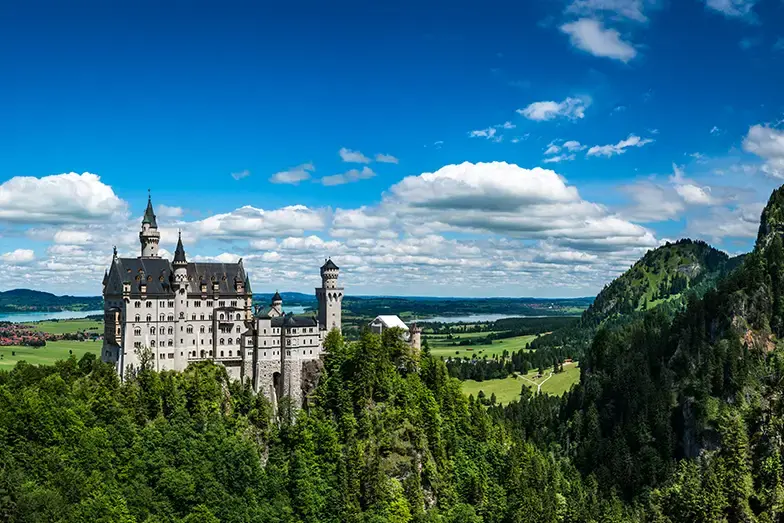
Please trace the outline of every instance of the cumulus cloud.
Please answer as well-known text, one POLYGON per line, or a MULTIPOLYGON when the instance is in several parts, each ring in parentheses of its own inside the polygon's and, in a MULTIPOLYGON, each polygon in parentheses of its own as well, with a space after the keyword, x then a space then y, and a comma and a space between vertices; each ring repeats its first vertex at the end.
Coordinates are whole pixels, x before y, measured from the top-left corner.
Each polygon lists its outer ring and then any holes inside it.
POLYGON ((615 144, 611 144, 591 147, 587 152, 586 156, 603 156, 610 157, 614 155, 619 155, 624 153, 627 148, 634 147, 641 147, 654 141, 655 140, 647 138, 643 139, 631 133, 626 139, 622 140, 615 144))
POLYGON ((323 185, 328 186, 340 185, 359 181, 363 179, 373 178, 376 174, 370 167, 365 166, 360 170, 356 169, 352 169, 344 173, 322 177, 320 181, 323 185))
POLYGON ((0 255, 0 261, 12 265, 23 265, 35 261, 35 254, 33 250, 20 248, 0 255))
POLYGON ((381 163, 390 163, 397 164, 399 163, 399 159, 394 156, 386 154, 382 154, 380 153, 375 155, 375 161, 381 163))
POLYGON ((598 14, 607 14, 622 19, 643 23, 649 21, 644 11, 646 7, 655 7, 658 3, 654 0, 574 0, 566 7, 566 13, 581 16, 594 16, 598 14))
POLYGON ((289 169, 285 171, 278 172, 272 175, 270 179, 271 183, 284 184, 291 184, 296 185, 311 178, 311 174, 315 171, 315 166, 311 163, 306 163, 289 169))
POLYGON ((182 207, 174 206, 170 206, 163 204, 159 204, 155 206, 155 210, 158 217, 167 218, 177 218, 182 217, 184 213, 184 209, 182 207))
POLYGON ((595 19, 587 18, 582 18, 578 20, 561 25, 560 30, 569 36, 571 44, 575 47, 598 57, 605 57, 621 61, 625 63, 636 57, 637 52, 633 45, 623 40, 619 32, 614 29, 605 28, 601 22, 595 19))
POLYGON ((718 200, 711 195, 711 187, 707 186, 702 186, 692 181, 685 178, 682 168, 673 163, 673 170, 674 174, 670 177, 670 181, 674 186, 676 192, 683 200, 686 204, 699 205, 712 205, 718 203, 718 200))
POLYGON ((765 162, 762 168, 763 172, 775 178, 784 178, 784 131, 778 130, 770 126, 754 125, 749 130, 743 141, 742 147, 745 151, 756 155, 763 159, 765 162))
POLYGON ((61 230, 56 232, 53 239, 56 244, 79 245, 83 245, 91 243, 93 239, 90 233, 84 231, 68 230, 61 230))
POLYGON ((497 142, 499 142, 502 140, 502 136, 496 136, 498 130, 494 127, 489 127, 489 128, 478 130, 474 130, 469 132, 469 137, 474 138, 483 138, 497 142))
POLYGON ((553 120, 557 118, 565 118, 573 120, 584 118, 585 110, 588 104, 585 99, 569 97, 561 102, 549 101, 545 101, 535 102, 522 109, 515 111, 530 120, 537 121, 546 121, 553 120))
POLYGON ((689 220, 687 224, 687 230, 691 236, 701 236, 710 238, 714 241, 721 241, 727 238, 745 240, 756 238, 758 232, 761 212, 764 207, 765 202, 755 202, 729 207, 714 207, 707 216, 702 216, 689 220))
POLYGON ((0 220, 18 223, 37 223, 56 224, 80 222, 99 222, 103 220, 121 218, 127 214, 127 203, 116 196, 110 186, 103 183, 98 175, 87 172, 81 174, 71 173, 46 176, 41 178, 31 177, 14 177, 0 185, 0 220))
POLYGON ((558 163, 566 161, 570 161, 575 159, 575 152, 585 149, 587 147, 574 140, 570 140, 560 144, 557 142, 551 142, 548 146, 544 153, 548 157, 543 160, 544 163, 558 163))
POLYGON ((262 237, 273 237, 283 235, 300 235, 307 231, 321 230, 325 228, 325 217, 323 212, 300 205, 293 205, 274 210, 267 210, 246 206, 237 209, 229 213, 217 214, 201 220, 182 224, 185 230, 198 237, 228 239, 262 237))
POLYGON ((344 162, 351 163, 362 163, 366 164, 371 163, 371 159, 366 156, 358 151, 353 151, 344 147, 339 150, 339 154, 341 158, 344 162))

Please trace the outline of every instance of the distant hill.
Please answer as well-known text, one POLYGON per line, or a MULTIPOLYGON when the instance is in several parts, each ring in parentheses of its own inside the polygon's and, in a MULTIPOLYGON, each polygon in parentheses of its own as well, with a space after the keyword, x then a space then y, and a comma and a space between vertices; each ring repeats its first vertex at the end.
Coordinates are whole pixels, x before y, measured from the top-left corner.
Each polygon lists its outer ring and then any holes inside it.
POLYGON ((103 299, 99 296, 90 297, 72 296, 59 296, 46 292, 27 289, 16 289, 0 292, 0 312, 6 313, 23 312, 44 312, 65 311, 98 310, 103 308, 103 299))
POLYGON ((656 249, 649 251, 625 273, 617 278, 603 289, 583 315, 582 324, 589 327, 598 325, 610 318, 638 311, 647 310, 667 302, 671 302, 682 297, 686 291, 693 290, 699 294, 715 285, 716 280, 737 264, 738 260, 731 260, 727 254, 712 247, 705 242, 683 239, 673 243, 668 243, 656 249))

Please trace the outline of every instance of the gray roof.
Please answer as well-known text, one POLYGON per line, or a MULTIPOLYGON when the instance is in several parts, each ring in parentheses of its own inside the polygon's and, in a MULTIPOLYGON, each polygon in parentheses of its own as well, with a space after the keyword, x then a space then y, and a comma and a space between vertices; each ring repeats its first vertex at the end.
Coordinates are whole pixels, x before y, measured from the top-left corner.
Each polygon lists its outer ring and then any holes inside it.
POLYGON ((157 228, 157 224, 156 217, 154 213, 150 197, 148 195, 148 202, 142 222, 142 224, 147 223, 153 228, 157 228))
POLYGON ((284 316, 271 318, 271 326, 275 327, 279 327, 283 326, 288 327, 315 327, 318 325, 316 319, 312 317, 302 316, 296 316, 292 314, 289 314, 284 316))
MULTIPOLYGON (((169 259, 146 257, 144 258, 115 258, 109 271, 106 287, 106 294, 122 294, 122 284, 128 281, 131 285, 131 295, 140 295, 140 285, 143 277, 147 286, 146 295, 174 295, 171 286, 173 268, 169 259)), ((212 283, 217 281, 219 294, 224 296, 239 295, 235 289, 235 278, 239 277, 241 282, 247 276, 241 263, 199 263, 189 262, 187 266, 187 276, 191 286, 192 294, 199 294, 201 280, 205 281, 208 286, 207 291, 213 293, 212 283)))
POLYGON ((326 260, 324 264, 321 268, 323 270, 327 270, 332 269, 337 270, 340 268, 330 259, 326 260))
POLYGON ((178 240, 173 261, 176 262, 187 262, 184 249, 181 238, 181 234, 178 233, 178 240))

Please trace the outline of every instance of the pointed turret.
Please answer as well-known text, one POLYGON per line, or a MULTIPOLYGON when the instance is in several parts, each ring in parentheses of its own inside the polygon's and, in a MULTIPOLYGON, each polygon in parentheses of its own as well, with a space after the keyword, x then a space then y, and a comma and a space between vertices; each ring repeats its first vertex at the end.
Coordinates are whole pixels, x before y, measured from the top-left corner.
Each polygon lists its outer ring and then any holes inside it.
POLYGON ((141 246, 141 257, 149 257, 158 258, 158 245, 160 238, 160 234, 157 227, 157 223, 151 201, 151 197, 148 189, 148 200, 147 207, 144 214, 139 235, 141 246))
POLYGON ((250 277, 246 275, 245 282, 245 292, 248 294, 252 294, 251 284, 249 278, 250 277))
POLYGON ((187 261, 181 237, 181 232, 178 232, 178 242, 176 247, 173 261, 173 265, 187 265, 187 261))

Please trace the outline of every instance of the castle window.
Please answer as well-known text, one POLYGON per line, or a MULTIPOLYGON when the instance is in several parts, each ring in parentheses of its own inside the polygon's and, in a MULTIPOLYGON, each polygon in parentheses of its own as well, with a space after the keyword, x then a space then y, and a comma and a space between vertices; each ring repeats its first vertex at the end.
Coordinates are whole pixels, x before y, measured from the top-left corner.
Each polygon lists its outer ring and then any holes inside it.
POLYGON ((212 333, 213 331, 212 326, 209 326, 208 329, 208 333, 212 333))
POLYGON ((156 345, 156 344, 155 340, 150 340, 150 347, 155 347, 156 345))
POLYGON ((156 329, 153 325, 151 328, 150 326, 150 334, 154 335, 156 333, 156 329))
POLYGON ((174 316, 173 314, 169 314, 167 317, 167 321, 171 321, 170 322, 174 321, 174 316))
POLYGON ((263 329, 263 334, 266 334, 266 329, 267 328, 263 329))
POLYGON ((228 354, 229 357, 232 357, 232 351, 229 351, 228 354))
POLYGON ((138 315, 135 315, 135 321, 138 322, 140 321, 140 315, 136 314, 138 315))
POLYGON ((266 346, 267 343, 265 339, 263 342, 264 347, 265 346, 266 346))
POLYGON ((225 307, 225 301, 219 301, 219 307, 225 307))
POLYGON ((239 313, 237 313, 235 318, 237 322, 238 321, 242 318, 241 317, 239 313))
POLYGON ((188 334, 192 334, 193 332, 193 327, 189 325, 186 330, 186 331, 188 334))
POLYGON ((200 353, 201 358, 204 358, 205 356, 205 352, 203 349, 200 353))
POLYGON ((224 351, 221 351, 220 353, 220 357, 224 357, 224 351))
POLYGON ((174 357, 174 353, 169 353, 168 356, 169 359, 173 359, 174 357))
POLYGON ((213 355, 213 351, 211 349, 209 352, 209 356, 212 356, 213 355))
POLYGON ((204 343, 204 339, 201 339, 200 342, 203 346, 204 343))
POLYGON ((236 342, 239 345, 241 345, 241 341, 239 337, 238 339, 237 337, 236 342))
POLYGON ((168 301, 168 306, 169 308, 173 308, 175 305, 174 301, 168 301))
POLYGON ((291 343, 291 339, 287 339, 286 342, 287 340, 287 345, 289 345, 290 347, 291 343))
POLYGON ((213 315, 211 312, 208 317, 209 320, 212 320, 213 319, 213 315))
POLYGON ((141 348, 141 342, 134 342, 134 347, 138 349, 139 348, 141 348))
POLYGON ((140 308, 141 306, 141 302, 139 301, 135 301, 134 303, 134 307, 136 308, 140 308))
POLYGON ((227 340, 227 344, 231 345, 232 343, 232 338, 228 338, 227 340))
POLYGON ((221 345, 224 345, 225 341, 224 338, 222 338, 219 340, 219 344, 221 345))
POLYGON ((291 356, 291 351, 289 350, 287 350, 287 355, 290 356, 291 356))
POLYGON ((265 351, 264 354, 265 358, 267 354, 265 351))
POLYGON ((230 304, 232 307, 236 307, 237 305, 237 301, 231 301, 230 304))
POLYGON ((201 306, 201 302, 200 300, 196 300, 195 302, 194 300, 194 307, 198 307, 197 308, 201 306))
POLYGON ((170 347, 174 346, 173 345, 173 339, 169 339, 167 345, 170 347))
POLYGON ((292 331, 292 333, 296 334, 297 331, 296 328, 293 328, 292 331))
POLYGON ((239 333, 240 333, 241 328, 238 324, 236 327, 236 332, 239 333))
POLYGON ((134 329, 134 335, 137 336, 141 336, 141 328, 138 328, 138 327, 134 329))
POLYGON ((147 323, 152 321, 152 316, 148 314, 146 318, 147 323))
POLYGON ((184 312, 180 312, 179 315, 179 319, 184 319, 185 317, 185 316, 184 312))
POLYGON ((213 301, 208 300, 206 303, 206 306, 209 308, 213 307, 213 301))
POLYGON ((196 319, 196 314, 194 314, 196 313, 192 314, 192 321, 195 321, 196 319))
POLYGON ((146 307, 149 308, 151 308, 153 306, 153 302, 151 301, 147 301, 146 303, 146 307))
POLYGON ((161 322, 162 322, 165 320, 165 316, 166 315, 162 314, 161 313, 159 317, 161 322))
POLYGON ((311 349, 310 352, 311 356, 313 352, 311 349))
POLYGON ((312 333, 313 332, 313 328, 309 328, 309 332, 312 333))
POLYGON ((204 314, 202 314, 204 313, 200 314, 200 320, 204 320, 204 314))
POLYGON ((194 339, 192 339, 192 345, 195 345, 196 344, 196 340, 194 339))
POLYGON ((168 327, 167 330, 167 334, 173 334, 174 330, 173 327, 168 327))
POLYGON ((203 326, 200 326, 200 333, 205 333, 205 326, 201 325, 203 326))

